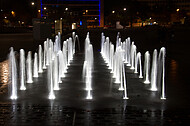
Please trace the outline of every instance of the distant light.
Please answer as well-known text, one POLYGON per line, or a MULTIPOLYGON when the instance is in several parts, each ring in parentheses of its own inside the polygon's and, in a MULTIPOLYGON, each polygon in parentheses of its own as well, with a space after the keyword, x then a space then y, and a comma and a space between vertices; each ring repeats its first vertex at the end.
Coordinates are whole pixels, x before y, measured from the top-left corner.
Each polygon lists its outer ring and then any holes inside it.
POLYGON ((178 13, 180 9, 179 8, 175 10, 177 11, 178 13))
POLYGON ((115 11, 112 11, 112 13, 115 13, 115 11))
POLYGON ((31 2, 31 5, 35 5, 35 3, 33 2, 31 2))
POLYGON ((76 23, 72 23, 72 30, 75 29, 76 29, 76 23))
POLYGON ((62 20, 62 18, 59 19, 62 20))
POLYGON ((149 19, 151 20, 153 18, 150 17, 149 19))
POLYGON ((21 23, 24 24, 24 22, 21 23))
POLYGON ((69 8, 65 8, 66 12, 68 9, 69 8))
POLYGON ((4 18, 7 19, 6 15, 4 18))
POLYGON ((1 13, 3 11, 1 8, 1 13))
POLYGON ((126 8, 122 9, 125 11, 126 11, 126 8))
POLYGON ((44 11, 45 10, 48 8, 44 7, 44 11))
POLYGON ((82 21, 80 21, 80 25, 82 25, 82 21))
POLYGON ((42 10, 38 10, 39 14, 41 11, 42 10))
POLYGON ((11 14, 14 15, 16 13, 13 11, 11 11, 11 14))
POLYGON ((57 20, 55 20, 55 23, 57 23, 57 20))
POLYGON ((97 18, 94 19, 97 20, 97 18))
POLYGON ((88 13, 88 10, 86 10, 86 13, 88 13))
POLYGON ((85 15, 85 12, 83 12, 83 15, 85 15))
POLYGON ((153 24, 156 24, 158 22, 153 22, 153 24))
POLYGON ((20 21, 17 22, 20 24, 20 21))

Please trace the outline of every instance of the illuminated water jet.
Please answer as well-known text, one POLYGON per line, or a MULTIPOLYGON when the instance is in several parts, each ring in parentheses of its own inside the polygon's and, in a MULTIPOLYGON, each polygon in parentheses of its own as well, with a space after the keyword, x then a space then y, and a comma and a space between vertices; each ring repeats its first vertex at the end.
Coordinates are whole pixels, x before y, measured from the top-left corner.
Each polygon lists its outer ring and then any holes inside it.
POLYGON ((144 73, 145 79, 144 83, 147 84, 151 83, 150 82, 149 80, 150 68, 150 55, 148 50, 145 54, 144 67, 144 73))
POLYGON ((38 72, 41 73, 43 72, 42 66, 42 62, 43 60, 42 59, 43 55, 42 51, 42 47, 43 46, 39 45, 38 54, 38 59, 39 57, 38 62, 38 72))
POLYGON ((33 52, 29 51, 27 57, 26 63, 27 69, 27 83, 33 83, 32 70, 32 53, 33 52))
POLYGON ((16 62, 15 53, 13 47, 10 48, 9 61, 9 65, 10 73, 11 85, 10 83, 11 89, 11 94, 10 98, 13 99, 17 99, 17 71, 16 62))
POLYGON ((162 67, 161 66, 162 76, 160 79, 162 79, 161 92, 161 99, 165 100, 166 99, 165 92, 165 64, 166 50, 163 46, 160 50, 159 57, 159 62, 162 67))
MULTIPOLYGON (((55 99, 55 97, 53 87, 53 67, 52 60, 50 60, 49 63, 50 63, 48 67, 48 77, 49 81, 48 79, 49 93, 49 97, 47 98, 51 99, 55 99)), ((51 55, 52 49, 50 48, 49 47, 48 51, 50 59, 51 59, 52 56, 51 55)))
POLYGON ((20 49, 20 90, 26 90, 25 81, 25 53, 23 49, 20 49))
POLYGON ((33 71, 33 77, 38 77, 38 63, 37 58, 38 60, 37 53, 34 54, 34 58, 33 71))
POLYGON ((133 73, 138 73, 138 63, 139 65, 139 72, 140 70, 139 74, 139 78, 143 78, 142 73, 142 69, 141 58, 141 54, 142 53, 138 52, 136 58, 135 62, 136 60, 135 65, 135 72, 133 73))
POLYGON ((151 89, 149 90, 153 91, 157 91, 157 50, 155 49, 153 53, 152 67, 151 72, 151 89))

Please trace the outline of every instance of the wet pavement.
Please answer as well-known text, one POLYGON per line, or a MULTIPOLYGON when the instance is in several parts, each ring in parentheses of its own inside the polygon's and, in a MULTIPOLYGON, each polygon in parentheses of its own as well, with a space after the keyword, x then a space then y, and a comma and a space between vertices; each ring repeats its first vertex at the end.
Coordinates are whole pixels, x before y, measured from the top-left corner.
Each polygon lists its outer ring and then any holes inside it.
MULTIPOLYGON (((189 67, 182 66, 182 61, 177 58, 178 57, 173 58, 171 50, 167 59, 166 86, 166 100, 160 100, 160 92, 152 92, 149 90, 150 86, 143 83, 143 79, 139 79, 137 75, 133 73, 133 71, 126 67, 126 72, 129 100, 122 100, 123 92, 118 91, 119 85, 114 83, 112 76, 99 52, 95 50, 94 55, 94 69, 92 75, 92 92, 93 100, 86 100, 87 93, 85 89, 85 82, 82 76, 82 68, 84 60, 84 53, 76 53, 65 77, 60 85, 60 90, 55 92, 56 100, 48 100, 48 88, 47 84, 48 80, 46 71, 39 76, 39 78, 35 79, 33 84, 26 84, 27 91, 18 91, 18 100, 10 100, 8 90, 8 66, 6 61, 0 63, 0 78, 1 82, 0 93, 0 125, 16 125, 20 126, 31 125, 48 125, 52 126, 57 125, 84 125, 88 126, 95 125, 100 125, 104 126, 109 125, 152 125, 156 126, 165 125, 188 125, 190 122, 190 114, 189 87, 188 82, 182 74, 183 72, 187 72, 189 67)), ((189 61, 184 64, 188 65, 189 61)))

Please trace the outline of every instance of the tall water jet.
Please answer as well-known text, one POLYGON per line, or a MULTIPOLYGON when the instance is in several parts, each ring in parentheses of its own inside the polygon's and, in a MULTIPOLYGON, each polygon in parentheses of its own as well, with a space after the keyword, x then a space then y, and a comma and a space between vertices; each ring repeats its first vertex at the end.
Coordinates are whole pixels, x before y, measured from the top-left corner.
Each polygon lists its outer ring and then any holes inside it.
POLYGON ((116 48, 119 47, 120 44, 119 40, 120 32, 118 32, 116 39, 116 48))
POLYGON ((27 67, 27 83, 33 83, 32 70, 32 53, 33 52, 29 51, 27 57, 26 63, 27 67))
POLYGON ((145 54, 144 67, 144 73, 145 79, 144 83, 147 84, 151 83, 150 82, 149 78, 150 70, 150 55, 148 50, 145 54))
POLYGON ((140 73, 139 74, 139 78, 143 78, 142 73, 142 67, 141 58, 141 54, 142 53, 138 52, 136 57, 135 68, 135 72, 133 73, 138 73, 138 63, 139 65, 139 69, 140 73))
POLYGON ((121 74, 120 78, 121 77, 120 81, 121 79, 120 86, 119 90, 122 91, 124 90, 123 85, 124 80, 123 82, 124 76, 125 69, 124 71, 123 67, 123 63, 121 59, 120 62, 120 69, 119 67, 120 71, 120 76, 121 74))
POLYGON ((33 77, 38 77, 38 63, 37 58, 38 60, 37 53, 35 53, 34 56, 34 62, 33 66, 34 64, 33 69, 33 77))
POLYGON ((42 65, 42 59, 43 55, 42 51, 42 47, 43 46, 39 45, 38 54, 38 59, 39 57, 38 62, 38 72, 41 73, 43 72, 42 65))
POLYGON ((64 73, 68 72, 67 71, 67 69, 68 67, 67 68, 68 62, 68 57, 67 53, 68 55, 67 51, 68 52, 67 48, 68 50, 67 45, 67 41, 64 41, 63 44, 62 52, 63 52, 64 66, 64 73))
POLYGON ((25 81, 25 53, 23 49, 20 49, 20 90, 26 90, 25 81))
POLYGON ((17 69, 16 62, 15 53, 13 47, 10 48, 9 61, 9 67, 10 71, 11 85, 10 83, 11 87, 11 97, 9 98, 13 99, 17 99, 17 69))
POLYGON ((76 36, 75 32, 72 32, 72 36, 73 44, 73 50, 72 48, 73 55, 75 52, 75 50, 76 46, 75 48, 76 42, 76 36))
MULTIPOLYGON (((52 60, 49 61, 49 63, 50 63, 48 67, 48 78, 51 80, 48 81, 49 89, 49 99, 55 99, 55 97, 53 87, 53 69, 52 60)), ((52 52, 50 47, 48 50, 50 59, 51 59, 51 52, 52 52)))
POLYGON ((114 46, 111 42, 110 45, 110 58, 109 62, 110 66, 109 64, 109 69, 111 69, 111 73, 113 73, 113 62, 114 58, 113 60, 114 54, 114 46))
POLYGON ((104 46, 105 38, 103 31, 101 34, 101 53, 103 53, 104 46))
POLYGON ((124 83, 124 95, 123 99, 129 99, 127 93, 127 86, 126 81, 125 70, 124 63, 122 67, 123 71, 124 83))
POLYGON ((120 46, 117 48, 116 49, 114 60, 114 72, 113 76, 115 79, 115 83, 120 83, 121 81, 121 69, 122 55, 123 52, 122 51, 121 46, 120 46))
POLYGON ((135 67, 134 67, 136 60, 135 62, 136 58, 136 47, 133 42, 131 49, 131 68, 129 69, 135 69, 135 67))
POLYGON ((59 73, 58 68, 58 63, 57 56, 55 53, 55 57, 53 61, 52 60, 53 64, 53 76, 54 86, 54 90, 59 90, 59 86, 58 79, 59 81, 58 71, 59 73))
POLYGON ((68 65, 70 65, 70 62, 73 58, 73 47, 71 46, 73 46, 72 42, 72 38, 69 38, 68 41, 68 65))
POLYGON ((149 90, 156 91, 157 91, 157 50, 155 49, 153 53, 152 67, 151 72, 151 89, 149 90))
POLYGON ((92 99, 91 91, 92 89, 91 82, 92 84, 91 80, 92 76, 93 62, 94 57, 93 54, 93 46, 90 44, 89 33, 87 33, 87 36, 85 40, 85 60, 83 66, 83 77, 85 77, 85 81, 86 85, 87 95, 86 99, 92 99))
POLYGON ((76 35, 75 38, 75 43, 77 39, 78 45, 78 49, 79 53, 81 49, 80 48, 80 43, 78 35, 76 35))
POLYGON ((43 59, 43 69, 47 69, 46 65, 47 55, 47 42, 45 40, 44 44, 44 48, 43 59))
POLYGON ((127 49, 126 59, 125 63, 127 63, 127 66, 131 66, 131 42, 129 36, 126 41, 126 51, 127 49))
POLYGON ((62 83, 62 82, 61 78, 64 77, 65 77, 64 68, 65 70, 64 65, 65 67, 63 55, 62 51, 59 51, 58 54, 58 66, 59 74, 58 79, 59 77, 58 82, 58 83, 62 83))
POLYGON ((162 82, 161 95, 161 99, 166 99, 165 92, 165 64, 166 50, 163 46, 160 50, 159 57, 159 62, 162 67, 161 69, 162 73, 162 82))

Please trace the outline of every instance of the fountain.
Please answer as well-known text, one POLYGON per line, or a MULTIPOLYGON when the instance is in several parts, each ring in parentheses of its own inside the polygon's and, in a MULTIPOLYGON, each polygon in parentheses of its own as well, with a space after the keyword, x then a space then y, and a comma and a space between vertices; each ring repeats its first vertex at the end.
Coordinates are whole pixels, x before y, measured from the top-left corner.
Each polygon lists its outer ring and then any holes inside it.
POLYGON ((163 46, 160 50, 159 57, 159 64, 163 67, 161 68, 162 74, 162 78, 159 79, 162 79, 162 83, 161 94, 161 99, 165 100, 166 99, 165 92, 165 62, 166 50, 163 46))
POLYGON ((63 72, 66 73, 67 73, 67 68, 68 70, 67 64, 68 66, 68 61, 67 48, 67 41, 64 41, 62 50, 63 54, 63 61, 64 59, 63 63, 64 67, 63 65, 63 72))
POLYGON ((70 62, 73 58, 73 46, 72 42, 73 44, 71 36, 68 40, 68 65, 70 65, 70 62))
POLYGON ((111 73, 113 73, 113 64, 114 50, 114 46, 111 42, 110 44, 110 51, 109 64, 109 68, 107 69, 111 69, 111 73))
POLYGON ((129 69, 133 69, 131 70, 135 69, 134 64, 135 66, 136 58, 136 46, 134 45, 134 41, 131 46, 131 68, 129 69))
POLYGON ((26 90, 25 81, 25 53, 23 49, 20 49, 20 90, 26 90))
POLYGON ((124 95, 123 99, 129 99, 127 95, 127 88, 126 81, 125 70, 124 63, 122 66, 123 71, 124 83, 124 95))
POLYGON ((138 73, 138 63, 139 65, 139 72, 140 70, 139 78, 143 78, 142 73, 142 69, 141 58, 141 54, 142 53, 138 52, 136 58, 135 62, 136 60, 135 65, 135 72, 133 73, 138 73))
POLYGON ((103 31, 101 34, 101 52, 102 54, 104 50, 104 46, 105 38, 103 31))
POLYGON ((121 62, 123 62, 122 57, 123 49, 122 51, 121 46, 117 47, 116 49, 114 61, 114 72, 113 76, 115 79, 115 83, 121 83, 121 79, 122 75, 121 76, 122 67, 121 69, 122 65, 121 67, 121 62))
POLYGON ((10 83, 11 87, 11 97, 9 98, 13 99, 17 99, 17 71, 16 62, 15 53, 13 47, 10 48, 9 61, 9 67, 10 71, 11 85, 10 83))
POLYGON ((43 69, 47 69, 46 65, 47 55, 47 42, 45 40, 44 45, 44 51, 43 55, 44 53, 43 58, 43 69))
POLYGON ((43 55, 42 51, 42 47, 43 46, 39 45, 38 54, 38 59, 39 57, 38 64, 38 72, 41 73, 43 72, 42 65, 42 59, 43 55))
POLYGON ((119 67, 120 71, 120 76, 121 74, 120 78, 121 77, 120 81, 121 79, 120 86, 119 90, 122 91, 124 90, 123 86, 123 82, 125 81, 123 81, 125 69, 124 71, 123 67, 123 63, 121 59, 120 60, 120 64, 119 62, 120 66, 120 69, 119 67))
POLYGON ((129 36, 126 40, 126 51, 127 49, 126 59, 125 63, 127 63, 127 66, 131 66, 131 53, 130 55, 131 49, 131 42, 129 36))
POLYGON ((26 63, 27 69, 27 83, 33 83, 32 72, 32 53, 33 52, 29 51, 27 57, 26 63))
POLYGON ((52 51, 51 47, 50 49, 49 47, 48 51, 50 59, 49 63, 50 63, 48 67, 48 79, 49 79, 51 80, 48 80, 49 92, 49 99, 55 99, 55 97, 53 89, 53 66, 51 58, 52 59, 51 53, 52 51))
POLYGON ((54 85, 54 90, 59 90, 59 82, 58 84, 59 79, 58 72, 59 72, 58 67, 58 59, 56 53, 54 59, 52 62, 53 64, 52 63, 53 67, 53 79, 54 83, 53 81, 54 85))
POLYGON ((145 79, 144 83, 147 84, 151 83, 150 82, 149 79, 150 65, 150 56, 149 51, 146 51, 145 55, 144 68, 144 73, 145 79))
POLYGON ((92 76, 93 62, 93 58, 94 60, 93 55, 93 47, 90 43, 89 34, 88 32, 87 37, 85 40, 85 60, 83 66, 83 77, 85 77, 85 81, 86 85, 87 95, 86 99, 92 99, 91 91, 92 89, 91 82, 92 84, 91 80, 92 76))
POLYGON ((37 58, 38 60, 37 53, 35 53, 34 56, 34 62, 33 66, 34 64, 33 71, 33 77, 38 77, 38 65, 37 58))
POLYGON ((151 89, 149 90, 153 91, 157 91, 157 50, 155 49, 153 53, 152 67, 151 72, 151 89))
POLYGON ((65 63, 64 65, 64 60, 62 51, 59 51, 58 54, 58 66, 59 74, 58 79, 58 83, 62 83, 62 82, 61 78, 64 77, 65 77, 64 69, 65 63))

